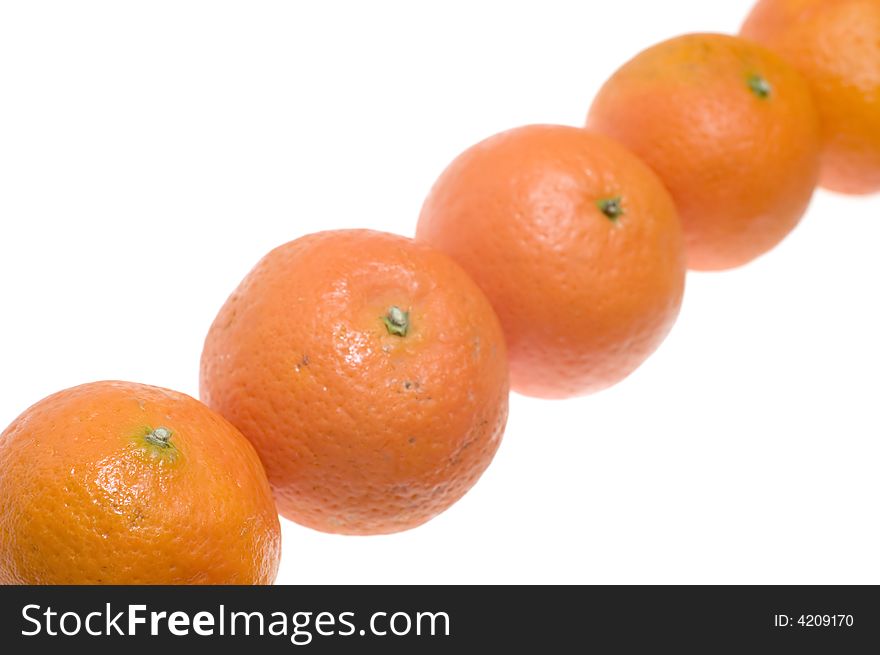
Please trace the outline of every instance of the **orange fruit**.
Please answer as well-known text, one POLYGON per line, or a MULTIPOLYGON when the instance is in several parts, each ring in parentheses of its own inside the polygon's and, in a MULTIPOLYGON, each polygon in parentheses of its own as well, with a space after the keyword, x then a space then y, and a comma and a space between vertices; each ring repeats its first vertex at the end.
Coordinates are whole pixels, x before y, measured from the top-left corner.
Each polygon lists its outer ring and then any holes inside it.
POLYGON ((805 76, 811 86, 822 121, 823 135, 822 186, 838 192, 853 194, 866 194, 880 191, 880 2, 876 0, 760 0, 742 27, 742 34, 779 52, 805 76))
POLYGON ((684 226, 689 268, 705 270, 725 269, 745 264, 775 246, 796 226, 809 204, 818 178, 820 155, 820 131, 817 113, 806 81, 781 58, 762 47, 740 38, 714 34, 691 34, 653 45, 622 66, 601 88, 589 112, 588 126, 620 140, 657 172, 675 199, 684 226))
POLYGON ((366 230, 345 230, 312 234, 274 249, 256 265, 221 309, 206 338, 201 367, 202 400, 228 418, 253 442, 264 463, 282 516, 321 531, 350 534, 390 533, 418 526, 449 507, 473 485, 491 461, 502 436, 508 409, 508 378, 505 347, 498 320, 484 295, 459 267, 446 256, 403 237, 366 230))
POLYGON ((579 128, 550 125, 530 125, 498 134, 464 151, 439 177, 422 207, 416 238, 449 254, 465 268, 487 294, 501 319, 508 345, 512 387, 520 393, 551 399, 595 392, 619 381, 632 372, 657 348, 673 324, 681 303, 685 270, 681 228, 673 202, 657 177, 636 157, 611 140, 579 128))
POLYGON ((280 558, 280 527, 265 474, 252 447, 232 425, 191 397, 161 388, 123 382, 97 382, 55 393, 25 411, 0 435, 0 584, 272 584, 280 558))

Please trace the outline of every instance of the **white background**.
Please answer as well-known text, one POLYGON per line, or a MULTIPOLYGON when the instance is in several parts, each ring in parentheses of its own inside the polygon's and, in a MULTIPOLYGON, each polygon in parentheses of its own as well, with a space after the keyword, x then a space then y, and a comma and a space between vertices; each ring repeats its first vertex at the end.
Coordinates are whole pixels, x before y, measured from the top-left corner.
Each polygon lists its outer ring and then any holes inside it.
MULTIPOLYGON (((687 31, 736 31, 749 1, 477 2, 113 2, 4 2, 0 7, 0 428, 48 393, 87 381, 118 378, 171 387, 196 395, 201 342, 216 311, 243 275, 269 248, 317 229, 369 227, 411 235, 423 197, 439 172, 462 148, 497 131, 529 122, 581 123, 599 83, 624 60, 656 41, 687 31)), ((659 352, 629 380, 597 396, 555 403, 513 397, 507 435, 493 465, 472 492, 449 511, 419 529, 395 536, 360 538, 323 535, 283 521, 284 555, 279 582, 528 583, 880 583, 878 492, 880 197, 857 199, 819 193, 805 221, 784 244, 757 262, 731 273, 690 275, 680 322, 659 352)))

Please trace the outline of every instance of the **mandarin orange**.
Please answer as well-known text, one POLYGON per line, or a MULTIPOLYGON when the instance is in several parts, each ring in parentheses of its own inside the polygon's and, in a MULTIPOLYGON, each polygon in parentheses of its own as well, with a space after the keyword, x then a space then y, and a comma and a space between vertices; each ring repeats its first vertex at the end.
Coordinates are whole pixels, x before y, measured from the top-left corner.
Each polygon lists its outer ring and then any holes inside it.
POLYGON ((601 88, 590 110, 587 125, 617 139, 645 161, 656 172, 674 197, 684 226, 689 267, 702 270, 719 270, 743 265, 774 247, 797 225, 809 204, 818 179, 821 147, 819 121, 808 84, 796 70, 769 50, 740 38, 715 34, 694 34, 678 37, 648 48, 620 68, 601 88))
POLYGON ((350 534, 390 533, 418 526, 449 507, 473 485, 491 461, 500 442, 507 417, 508 373, 503 334, 488 300, 458 265, 442 254, 406 238, 367 230, 346 230, 309 235, 275 249, 257 264, 221 309, 208 334, 202 358, 201 395, 205 402, 228 418, 252 441, 264 462, 282 516, 318 530, 350 534))
POLYGON ((866 194, 880 192, 880 0, 760 0, 742 27, 742 34, 778 52, 796 67, 810 83, 822 121, 823 135, 822 186, 834 191, 851 194, 866 194))
POLYGON ((660 344, 676 319, 683 293, 685 267, 681 227, 672 199, 654 174, 629 151, 607 138, 579 128, 554 125, 531 125, 501 133, 471 147, 454 160, 435 183, 421 210, 416 238, 449 254, 468 271, 489 297, 502 322, 508 345, 513 388, 522 394, 548 398, 561 398, 594 392, 614 384, 633 372, 660 344))
POLYGON ((272 584, 277 572, 280 555, 280 526, 265 473, 253 448, 233 426, 192 397, 165 389, 123 382, 100 382, 75 387, 46 398, 23 413, 0 435, 0 584, 272 584))

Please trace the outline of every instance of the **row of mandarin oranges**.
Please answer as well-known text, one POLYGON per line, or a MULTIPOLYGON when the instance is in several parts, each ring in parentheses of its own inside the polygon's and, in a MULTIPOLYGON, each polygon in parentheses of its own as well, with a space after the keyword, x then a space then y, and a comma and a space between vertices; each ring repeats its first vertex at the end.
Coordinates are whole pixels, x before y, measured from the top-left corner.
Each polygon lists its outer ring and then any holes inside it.
POLYGON ((880 191, 880 0, 760 0, 743 29, 743 37, 694 33, 653 46, 622 66, 601 89, 589 113, 586 128, 535 124, 504 132, 467 149, 442 174, 423 205, 415 240, 362 229, 317 233, 283 245, 264 257, 229 298, 210 329, 202 356, 200 402, 172 391, 122 382, 93 383, 58 393, 27 410, 4 432, 0 441, 0 583, 270 583, 281 555, 277 513, 314 529, 346 534, 391 533, 422 524, 460 499, 490 464, 505 428, 509 389, 549 399, 600 391, 629 375, 658 347, 678 316, 687 269, 717 270, 742 265, 771 249, 797 225, 818 183, 841 193, 864 194, 880 191))

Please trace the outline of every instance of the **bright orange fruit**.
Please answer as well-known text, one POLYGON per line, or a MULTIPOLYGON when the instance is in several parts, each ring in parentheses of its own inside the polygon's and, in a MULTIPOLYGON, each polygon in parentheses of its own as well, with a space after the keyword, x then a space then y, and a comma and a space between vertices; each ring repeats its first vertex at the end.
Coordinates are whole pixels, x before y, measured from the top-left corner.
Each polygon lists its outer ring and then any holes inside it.
POLYGON ((811 85, 822 120, 824 148, 821 178, 822 186, 841 193, 862 194, 880 192, 880 0, 761 0, 756 5, 742 28, 742 34, 777 51, 802 72, 811 85))
POLYGON ((232 425, 197 401, 183 394, 150 386, 121 382, 98 382, 69 389, 46 398, 23 413, 0 435, 0 584, 272 584, 280 558, 280 527, 266 476, 252 447, 232 425))
POLYGON ((489 297, 499 315, 507 338, 513 388, 520 393, 547 398, 560 398, 593 392, 618 382, 639 366, 661 343, 678 314, 683 291, 685 268, 681 228, 672 199, 654 174, 631 153, 605 137, 578 128, 549 125, 531 125, 498 134, 466 150, 441 174, 423 205, 416 238, 449 254, 468 271, 489 297))
POLYGON ((711 271, 745 264, 775 246, 796 226, 809 204, 818 178, 820 158, 820 132, 818 116, 806 81, 781 58, 762 47, 740 38, 714 34, 691 34, 652 46, 622 66, 603 86, 589 111, 588 126, 620 140, 656 171, 674 197, 685 231, 689 267, 711 271))
POLYGON ((201 393, 203 400, 240 428, 256 447, 266 467, 282 516, 326 532, 353 534, 389 533, 415 527, 451 506, 477 481, 498 448, 507 417, 508 377, 504 337, 488 300, 460 267, 444 255, 404 237, 364 230, 315 233, 277 248, 262 259, 222 307, 208 334, 202 358, 201 393))

